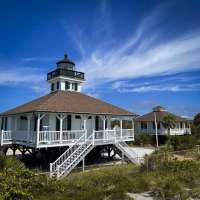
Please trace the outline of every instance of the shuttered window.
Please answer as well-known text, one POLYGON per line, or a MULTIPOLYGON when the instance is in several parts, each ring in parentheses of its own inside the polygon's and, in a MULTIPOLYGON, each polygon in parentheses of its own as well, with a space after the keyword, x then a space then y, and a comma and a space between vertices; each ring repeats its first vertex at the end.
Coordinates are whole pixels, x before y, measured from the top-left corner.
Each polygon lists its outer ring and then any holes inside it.
POLYGON ((65 81, 65 90, 69 90, 70 88, 70 83, 67 81, 65 81))
POLYGON ((71 130, 71 115, 68 115, 67 118, 67 130, 71 130))

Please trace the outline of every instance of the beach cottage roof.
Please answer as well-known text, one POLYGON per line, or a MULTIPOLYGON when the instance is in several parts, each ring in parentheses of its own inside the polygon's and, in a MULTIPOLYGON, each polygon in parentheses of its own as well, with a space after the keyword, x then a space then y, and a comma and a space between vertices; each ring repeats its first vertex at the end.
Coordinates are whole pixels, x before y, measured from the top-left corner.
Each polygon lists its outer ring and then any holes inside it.
POLYGON ((157 107, 154 107, 152 112, 145 114, 136 118, 136 121, 141 122, 150 122, 155 120, 155 117, 154 112, 156 113, 156 117, 157 121, 162 121, 163 117, 169 115, 173 116, 176 122, 177 120, 177 122, 184 121, 188 121, 188 119, 179 116, 169 112, 164 108, 160 106, 155 106, 157 107))

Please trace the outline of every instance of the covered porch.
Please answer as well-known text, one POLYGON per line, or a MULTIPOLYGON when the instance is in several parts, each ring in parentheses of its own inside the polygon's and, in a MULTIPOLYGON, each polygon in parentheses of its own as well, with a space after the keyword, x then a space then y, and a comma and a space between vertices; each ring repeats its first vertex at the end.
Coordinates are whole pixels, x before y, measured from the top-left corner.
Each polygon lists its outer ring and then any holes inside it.
POLYGON ((1 134, 1 145, 12 144, 19 144, 36 148, 42 148, 60 146, 69 146, 74 144, 78 140, 82 137, 87 138, 92 135, 92 139, 95 144, 99 145, 106 144, 110 144, 119 141, 129 141, 134 140, 134 127, 133 118, 130 116, 123 116, 105 115, 103 114, 99 115, 93 114, 71 113, 63 113, 41 112, 36 112, 32 113, 28 113, 6 116, 1 116, 0 120, 1 134))
MULTIPOLYGON (((158 135, 169 135, 167 134, 174 135, 180 135, 191 134, 190 124, 188 122, 184 121, 177 122, 175 123, 175 127, 168 130, 164 127, 163 128, 162 122, 158 121, 157 124, 157 131, 158 135)), ((141 122, 137 122, 136 127, 138 135, 140 133, 145 133, 154 135, 156 131, 155 122, 156 121, 143 121, 141 122)))

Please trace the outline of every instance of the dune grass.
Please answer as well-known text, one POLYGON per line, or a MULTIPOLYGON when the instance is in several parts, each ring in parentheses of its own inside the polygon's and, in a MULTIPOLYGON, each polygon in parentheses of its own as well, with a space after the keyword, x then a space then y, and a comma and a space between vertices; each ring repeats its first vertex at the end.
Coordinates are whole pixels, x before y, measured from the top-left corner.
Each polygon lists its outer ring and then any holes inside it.
POLYGON ((29 200, 33 199, 40 200, 91 200, 131 200, 127 193, 139 193, 149 191, 151 192, 155 199, 180 199, 184 200, 190 197, 196 198, 200 198, 200 164, 198 160, 182 160, 184 161, 162 159, 153 155, 141 166, 136 166, 132 164, 124 165, 109 166, 102 168, 94 169, 83 173, 79 172, 73 173, 66 177, 60 180, 51 179, 44 175, 38 175, 37 173, 26 168, 22 163, 15 159, 11 158, 7 158, 4 156, 0 156, 0 199, 5 200, 13 199, 20 200, 29 200))

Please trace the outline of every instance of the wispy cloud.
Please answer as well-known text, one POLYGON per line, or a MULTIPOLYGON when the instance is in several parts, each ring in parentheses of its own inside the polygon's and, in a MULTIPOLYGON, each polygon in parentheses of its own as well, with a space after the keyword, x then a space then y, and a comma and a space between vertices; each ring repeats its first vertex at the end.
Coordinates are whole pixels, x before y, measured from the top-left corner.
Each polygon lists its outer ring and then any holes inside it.
POLYGON ((114 81, 111 86, 112 89, 119 92, 142 92, 163 91, 177 92, 188 91, 200 91, 200 79, 199 75, 194 72, 189 72, 191 73, 181 73, 173 75, 165 75, 157 77, 152 78, 140 78, 133 81, 134 80, 126 80, 114 81))
POLYGON ((47 91, 47 87, 44 78, 44 74, 39 70, 35 68, 18 66, 13 66, 15 67, 0 67, 0 72, 1 70, 0 77, 0 85, 14 86, 16 85, 29 88, 34 90, 34 91, 38 93, 42 93, 45 91, 47 91))
MULTIPOLYGON (((165 4, 158 7, 142 20, 140 24, 127 40, 119 44, 119 42, 112 46, 108 45, 106 49, 104 45, 96 47, 96 46, 88 53, 86 48, 85 50, 89 56, 82 59, 78 64, 80 70, 87 72, 86 77, 87 81, 86 86, 86 90, 96 86, 115 81, 130 79, 134 79, 140 77, 145 77, 176 73, 200 69, 200 59, 199 55, 200 51, 200 30, 194 30, 191 32, 187 32, 173 39, 162 39, 161 29, 162 29, 161 25, 163 24, 166 17, 164 10, 170 6, 165 4)), ((182 90, 182 88, 174 88, 174 90, 182 90)), ((159 87, 154 87, 154 90, 159 90, 159 87)), ((149 90, 146 87, 140 90, 149 90)))
POLYGON ((144 92, 161 91, 179 92, 186 91, 200 91, 200 83, 184 83, 180 84, 174 83, 169 83, 165 84, 157 83, 156 84, 147 82, 148 83, 137 84, 133 84, 126 82, 124 82, 120 81, 122 82, 117 82, 113 84, 113 89, 114 89, 120 92, 144 92))

